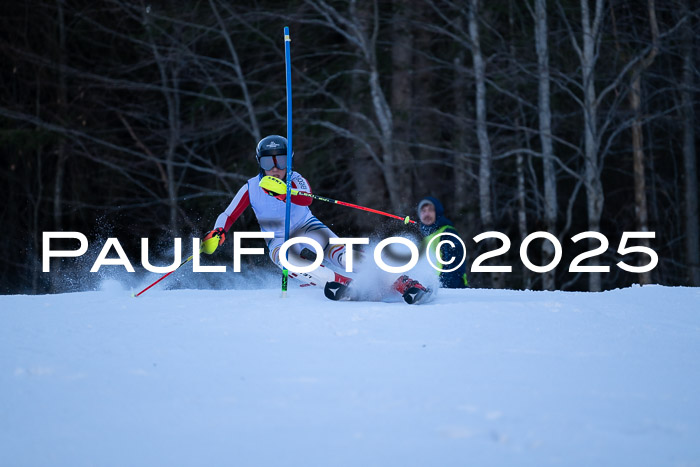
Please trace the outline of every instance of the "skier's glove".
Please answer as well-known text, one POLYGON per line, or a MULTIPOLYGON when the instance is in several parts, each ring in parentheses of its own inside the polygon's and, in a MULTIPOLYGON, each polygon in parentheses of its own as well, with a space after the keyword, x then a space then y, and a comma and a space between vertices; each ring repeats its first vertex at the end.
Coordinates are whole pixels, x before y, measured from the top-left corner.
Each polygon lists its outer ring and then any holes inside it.
MULTIPOLYGON (((278 194, 274 192, 263 187, 260 188, 268 195, 277 199, 281 201, 285 201, 286 199, 286 193, 284 193, 278 194)), ((275 179, 275 181, 279 181, 280 185, 281 184, 285 183, 280 180, 273 177, 269 177, 275 179)))
POLYGON ((206 234, 202 241, 203 247, 203 252, 207 254, 211 254, 215 251, 217 247, 223 244, 225 240, 225 232, 223 228, 218 228, 213 230, 206 234), (218 238, 218 243, 213 240, 209 242, 207 241, 213 238, 218 238))

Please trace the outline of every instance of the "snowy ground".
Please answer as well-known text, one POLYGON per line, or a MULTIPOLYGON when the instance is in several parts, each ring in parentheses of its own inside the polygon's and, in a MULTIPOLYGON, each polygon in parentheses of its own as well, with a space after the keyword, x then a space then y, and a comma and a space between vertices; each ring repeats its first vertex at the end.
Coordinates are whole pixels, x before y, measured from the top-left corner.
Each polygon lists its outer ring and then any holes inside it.
POLYGON ((136 300, 120 289, 47 296, 0 296, 0 466, 143 466, 166 465, 297 466, 634 465, 700 465, 700 289, 649 286, 601 293, 528 292, 493 290, 442 290, 430 304, 328 302, 319 290, 293 289, 284 301, 276 290, 152 290, 136 300))

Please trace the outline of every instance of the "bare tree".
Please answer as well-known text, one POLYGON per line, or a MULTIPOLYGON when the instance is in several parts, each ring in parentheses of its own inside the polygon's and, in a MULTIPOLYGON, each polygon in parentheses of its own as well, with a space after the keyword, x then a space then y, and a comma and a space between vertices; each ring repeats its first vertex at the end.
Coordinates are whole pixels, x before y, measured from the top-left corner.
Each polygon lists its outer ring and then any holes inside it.
POLYGON ((394 0, 391 31, 392 38, 391 53, 392 65, 391 96, 392 134, 394 139, 391 150, 393 155, 394 165, 388 169, 395 173, 399 185, 391 187, 391 191, 396 192, 400 204, 395 206, 401 213, 414 203, 411 194, 411 166, 413 161, 409 149, 412 132, 411 128, 413 105, 413 65, 414 43, 413 33, 409 20, 409 6, 404 0, 394 0))
POLYGON ((694 40, 695 35, 692 28, 693 16, 691 15, 690 2, 686 0, 683 5, 685 24, 682 31, 683 76, 681 92, 683 113, 683 148, 684 174, 685 239, 686 259, 688 267, 688 283, 692 286, 700 286, 700 230, 698 204, 697 158, 695 142, 696 134, 696 122, 693 103, 694 99, 694 87, 696 82, 697 72, 695 68, 694 55, 695 51, 694 40))
MULTIPOLYGON (((65 71, 66 65, 66 28, 64 10, 64 6, 65 0, 57 0, 58 24, 58 58, 57 63, 58 87, 58 101, 59 109, 58 114, 63 118, 67 112, 68 104, 67 100, 68 96, 65 71)), ((68 156, 67 149, 67 142, 65 138, 60 141, 57 153, 53 199, 53 208, 54 228, 58 231, 63 231, 63 198, 64 184, 66 160, 68 156)))
MULTIPOLYGON (((634 116, 631 128, 632 133, 633 155, 634 190, 635 194, 635 212, 638 231, 648 232, 648 213, 645 176, 645 160, 642 127, 641 102, 641 75, 653 62, 658 52, 658 39, 659 35, 654 0, 648 0, 647 4, 652 40, 652 47, 648 54, 633 67, 630 74, 630 91, 628 95, 629 104, 634 116)), ((651 284, 651 271, 639 275, 640 284, 651 284)), ((650 246, 649 239, 642 239, 641 243, 646 247, 650 246)))
MULTIPOLYGON (((555 155, 553 150, 552 135, 550 96, 550 81, 547 12, 547 0, 535 0, 535 39, 537 55, 539 135, 540 137, 543 166, 544 196, 544 212, 546 229, 550 234, 557 235, 557 215, 558 211, 557 192, 557 177, 554 161, 555 155)), ((544 241, 542 247, 543 264, 548 264, 554 259, 554 248, 551 243, 544 241)), ((543 289, 552 291, 555 287, 555 270, 543 273, 543 289)))
MULTIPOLYGON (((479 176, 479 202, 482 225, 486 231, 493 231, 494 225, 491 191, 492 175, 491 171, 492 165, 492 153, 487 126, 486 81, 486 68, 484 58, 482 54, 481 47, 478 22, 479 0, 470 0, 468 25, 471 42, 471 48, 476 90, 475 102, 476 108, 476 130, 480 153, 479 176)), ((491 274, 492 286, 499 289, 503 286, 503 277, 502 273, 495 272, 491 274)))
POLYGON ((239 56, 233 41, 227 29, 227 25, 222 18, 218 10, 215 0, 209 0, 210 7, 216 18, 222 36, 225 40, 231 56, 231 65, 236 75, 241 91, 247 114, 250 124, 250 130, 256 142, 261 139, 261 134, 252 98, 248 86, 247 81, 240 62, 239 56))
MULTIPOLYGON (((356 1, 350 1, 347 11, 340 11, 325 0, 306 0, 307 4, 317 12, 321 19, 315 18, 309 22, 331 29, 344 37, 364 63, 363 70, 369 92, 369 98, 374 120, 370 121, 365 115, 361 117, 370 128, 367 135, 362 135, 361 139, 371 139, 376 141, 379 151, 372 159, 379 166, 387 188, 391 208, 399 213, 410 200, 408 193, 411 185, 410 174, 404 167, 409 161, 405 159, 406 154, 395 149, 394 115, 381 83, 378 57, 379 7, 376 0, 372 4, 373 10, 370 17, 363 10, 359 9, 356 1)), ((347 129, 331 127, 343 136, 348 137, 347 129)))
POLYGON ((169 229, 172 235, 178 236, 178 221, 177 196, 178 189, 174 163, 176 158, 176 153, 182 137, 180 113, 181 112, 179 91, 182 62, 176 50, 172 56, 162 56, 149 28, 147 28, 149 32, 149 39, 155 63, 159 73, 162 95, 167 107, 167 134, 166 138, 167 144, 165 154, 165 169, 166 177, 165 181, 167 193, 167 202, 169 209, 169 229))
MULTIPOLYGON (((593 12, 590 9, 589 0, 580 0, 580 17, 582 37, 579 42, 570 26, 569 31, 570 40, 581 66, 581 86, 583 93, 583 99, 579 101, 583 114, 583 133, 584 149, 583 153, 584 167, 584 185, 586 193, 587 217, 589 231, 599 232, 604 200, 603 186, 601 181, 600 144, 600 130, 598 120, 598 110, 600 102, 596 92, 596 66, 599 56, 599 49, 601 38, 601 26, 604 10, 604 0, 595 0, 593 12)), ((588 282, 590 291, 601 291, 601 277, 600 272, 589 272, 588 282)), ((594 267, 600 266, 600 258, 597 256, 590 259, 589 264, 594 267)), ((591 250, 598 246, 595 239, 589 237, 588 244, 591 250)), ((566 21, 566 15, 562 12, 562 16, 566 21)))
MULTIPOLYGON (((467 50, 461 46, 454 61, 454 81, 452 87, 452 94, 455 105, 454 115, 455 119, 455 127, 451 144, 454 151, 453 185, 454 189, 454 209, 458 216, 454 219, 459 231, 468 239, 478 234, 477 229, 478 224, 476 210, 478 203, 478 198, 475 194, 475 190, 471 189, 474 182, 474 162, 468 154, 468 143, 469 123, 472 119, 469 113, 467 97, 468 83, 464 62, 467 50)), ((458 23, 462 23, 461 16, 458 23)))
MULTIPOLYGON (((51 286, 32 258, 41 247, 39 232, 57 227, 94 232, 97 238, 111 227, 132 238, 170 231, 197 231, 255 169, 251 146, 266 131, 284 131, 284 62, 281 30, 271 24, 292 26, 294 45, 293 68, 297 162, 321 194, 402 212, 426 191, 446 200, 450 216, 466 239, 489 229, 503 230, 515 240, 532 228, 555 232, 568 253, 575 254, 568 240, 573 233, 599 229, 613 242, 635 221, 635 191, 631 147, 637 157, 637 193, 648 196, 649 223, 667 213, 653 246, 662 258, 653 280, 673 284, 699 283, 696 124, 693 107, 697 89, 697 8, 680 0, 656 6, 659 54, 651 61, 655 45, 648 31, 647 2, 591 0, 544 0, 496 2, 429 0, 417 3, 372 1, 300 0, 285 5, 264 1, 248 5, 212 0, 173 6, 114 0, 93 3, 33 0, 10 3, 0 22, 7 36, 0 44, 0 55, 7 66, 0 69, 0 152, 4 153, 0 176, 8 202, 0 207, 0 222, 15 226, 27 239, 27 251, 0 251, 0 278, 7 287, 48 291, 51 286)), ((616 270, 614 247, 599 257, 613 272, 597 278, 591 273, 569 274, 561 264, 556 275, 533 276, 528 286, 571 288, 604 288, 624 285, 635 277, 616 270)), ((343 222, 348 229, 376 229, 379 224, 374 217, 319 205, 318 214, 331 223, 343 222)), ((547 263, 552 252, 546 241, 536 257, 547 263)), ((506 261, 518 265, 517 249, 512 247, 506 261)))

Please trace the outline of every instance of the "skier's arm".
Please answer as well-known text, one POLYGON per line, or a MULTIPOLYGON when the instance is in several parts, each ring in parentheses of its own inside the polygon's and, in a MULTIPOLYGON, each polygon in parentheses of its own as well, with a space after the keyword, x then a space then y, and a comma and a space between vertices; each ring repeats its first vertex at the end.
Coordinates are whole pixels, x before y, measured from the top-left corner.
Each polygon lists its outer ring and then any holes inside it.
POLYGON ((225 211, 220 214, 217 219, 215 224, 214 229, 222 228, 227 232, 242 213, 250 204, 250 200, 248 190, 248 184, 246 183, 238 192, 225 211))
POLYGON ((204 253, 211 254, 215 251, 217 247, 223 244, 225 240, 225 234, 245 209, 250 205, 247 182, 238 192, 225 211, 220 214, 217 219, 214 228, 204 236, 203 243, 208 241, 213 237, 217 237, 219 241, 214 243, 209 243, 208 250, 204 250, 204 253))
MULTIPOLYGON (((305 192, 311 194, 311 189, 309 184, 307 180, 300 175, 292 180, 292 187, 297 190, 301 192, 305 192)), ((303 206, 308 206, 312 203, 313 199, 311 197, 300 195, 292 195, 291 199, 291 203, 303 206)))

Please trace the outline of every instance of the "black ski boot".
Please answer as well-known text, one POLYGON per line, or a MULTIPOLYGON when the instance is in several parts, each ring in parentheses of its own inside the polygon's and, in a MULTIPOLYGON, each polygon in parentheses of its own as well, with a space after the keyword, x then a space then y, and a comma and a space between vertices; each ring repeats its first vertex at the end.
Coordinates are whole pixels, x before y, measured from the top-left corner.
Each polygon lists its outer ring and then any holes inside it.
POLYGON ((424 300, 430 296, 432 292, 431 288, 427 288, 415 280, 406 275, 401 275, 394 283, 392 287, 402 295, 405 302, 409 304, 416 304, 424 300))

